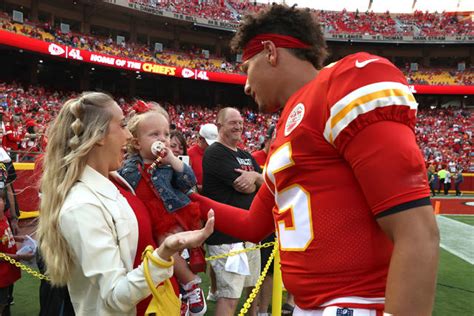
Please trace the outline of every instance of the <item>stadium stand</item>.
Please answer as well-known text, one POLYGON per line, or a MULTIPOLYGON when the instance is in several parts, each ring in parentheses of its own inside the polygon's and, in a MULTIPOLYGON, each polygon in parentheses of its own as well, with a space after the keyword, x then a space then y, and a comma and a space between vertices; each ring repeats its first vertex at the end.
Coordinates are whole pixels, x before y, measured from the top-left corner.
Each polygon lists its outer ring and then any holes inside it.
POLYGON ((436 170, 446 166, 455 166, 457 170, 472 171, 474 167, 471 160, 472 144, 472 133, 473 129, 472 120, 472 112, 467 110, 445 108, 447 109, 422 109, 418 112, 416 129, 417 141, 428 165, 433 164, 436 170))
MULTIPOLYGON (((447 35, 474 35, 473 22, 469 17, 459 20, 457 16, 450 12, 433 13, 416 11, 412 14, 392 14, 388 11, 384 13, 365 12, 329 11, 312 10, 329 31, 337 33, 396 35, 432 36, 447 35)), ((177 0, 162 1, 158 2, 154 0, 130 0, 129 2, 177 13, 217 20, 222 20, 237 23, 244 14, 256 12, 268 6, 268 4, 236 0, 218 1, 211 3, 192 4, 177 0)))
MULTIPOLYGON (((2 134, 3 144, 8 142, 6 132, 11 131, 17 138, 17 150, 21 152, 41 152, 45 143, 41 137, 65 100, 75 96, 75 92, 55 91, 49 91, 40 86, 23 87, 15 83, 0 83, 0 110, 3 115, 3 127, 2 134), (31 139, 26 136, 28 127, 34 127, 38 134, 31 139)), ((474 166, 471 166, 470 158, 472 145, 472 115, 471 111, 459 109, 433 109, 421 107, 419 111, 416 130, 418 142, 428 164, 432 163, 437 166, 448 165, 451 161, 464 170, 471 170, 474 166)), ((209 108, 199 105, 187 105, 164 103, 163 105, 170 115, 171 122, 185 135, 188 145, 193 145, 196 140, 196 134, 199 129, 201 122, 215 122, 218 108, 209 108)), ((258 150, 263 140, 267 128, 278 120, 278 115, 272 115, 260 114, 249 108, 242 108, 246 129, 243 134, 242 147, 249 151, 258 150)), ((118 101, 125 113, 129 113, 133 110, 134 100, 130 99, 119 98, 118 101)), ((23 154, 18 158, 26 157, 31 158, 32 154, 23 154)))
MULTIPOLYGON (((4 54, 2 72, 0 79, 0 144, 9 151, 16 162, 33 162, 43 153, 47 143, 47 130, 65 101, 78 95, 79 91, 95 90, 110 93, 127 116, 138 110, 137 99, 159 102, 169 113, 172 127, 182 132, 189 148, 197 142, 198 132, 202 124, 215 122, 220 107, 237 106, 245 119, 241 147, 250 152, 260 149, 269 126, 276 124, 279 115, 259 114, 252 100, 242 92, 242 83, 215 80, 210 76, 206 79, 199 77, 197 71, 188 77, 167 75, 163 72, 146 72, 143 68, 127 69, 55 56, 5 42, 0 47, 4 54)), ((474 193, 474 167, 472 147, 473 138, 473 95, 468 93, 474 84, 474 48, 468 45, 474 41, 473 13, 433 12, 415 11, 411 14, 388 11, 376 14, 370 10, 351 11, 342 8, 338 11, 310 9, 321 22, 328 42, 330 54, 328 63, 360 50, 389 58, 404 74, 419 104, 415 129, 416 139, 427 166, 433 165, 436 171, 445 168, 451 172, 461 170, 466 176, 462 194, 468 195, 474 193), (437 91, 422 92, 415 85, 425 85, 437 91), (446 93, 450 88, 460 88, 463 92, 446 93)), ((245 14, 257 12, 269 6, 252 0, 83 0, 62 2, 57 0, 14 1, 4 0, 0 12, 0 33, 11 35, 15 33, 48 42, 62 45, 116 57, 174 67, 180 67, 219 73, 223 78, 227 74, 242 74, 237 56, 229 51, 228 42, 235 27, 245 14), (24 15, 23 23, 13 22, 12 10, 21 10, 24 15), (62 33, 60 26, 63 22, 70 24, 70 32, 62 33), (163 51, 155 51, 154 42, 163 42, 163 51), (125 41, 118 43, 115 35, 124 35, 125 41), (209 25, 196 23, 209 18, 209 25)), ((22 211, 38 211, 38 193, 31 185, 32 163, 21 164, 15 185, 22 211)), ((16 311, 29 307, 17 295, 16 311)), ((464 314, 437 310, 435 314, 464 314)), ((368 4, 375 0, 364 0, 368 4)))
MULTIPOLYGON (((54 118, 63 103, 68 99, 78 95, 74 92, 56 91, 50 91, 39 86, 32 86, 24 87, 15 83, 0 83, 0 113, 2 113, 2 128, 1 133, 2 145, 12 150, 21 152, 19 160, 26 156, 29 160, 32 155, 28 153, 37 153, 42 152, 46 143, 42 137, 49 124, 54 118), (34 127, 38 135, 29 136, 28 127, 34 127), (11 146, 12 142, 17 145, 11 146)), ((189 146, 193 145, 197 141, 196 134, 202 122, 215 122, 219 108, 209 108, 199 105, 176 105, 168 103, 162 104, 169 113, 171 121, 185 136, 189 146)), ((271 124, 275 124, 278 116, 261 114, 249 108, 241 108, 242 113, 245 120, 246 129, 242 141, 242 146, 251 151, 258 150, 263 141, 266 130, 271 124)), ((118 102, 126 114, 134 110, 133 106, 135 101, 131 99, 118 98, 118 102)))
POLYGON ((473 85, 474 73, 472 70, 464 71, 458 71, 451 69, 424 69, 417 71, 409 72, 405 72, 407 79, 410 84, 416 84, 439 85, 473 85))
MULTIPOLYGON (((63 33, 58 29, 53 28, 49 23, 37 24, 28 22, 23 24, 12 22, 8 14, 4 13, 0 17, 1 29, 36 38, 50 42, 54 42, 78 48, 100 52, 106 54, 149 62, 155 62, 171 66, 175 66, 206 70, 214 72, 235 73, 241 73, 239 63, 232 63, 212 55, 207 59, 199 48, 186 51, 178 51, 166 49, 162 52, 154 52, 144 44, 123 42, 119 45, 110 37, 104 38, 78 33, 63 33)), ((363 29, 370 34, 378 34, 391 35, 395 34, 394 22, 389 15, 378 15, 371 13, 360 14, 352 12, 328 12, 320 11, 320 15, 324 16, 324 21, 332 21, 325 25, 332 32, 359 32, 363 29)), ((463 71, 458 71, 454 69, 434 69, 426 68, 419 71, 405 72, 410 84, 447 85, 473 85, 474 72, 471 67, 463 71)))

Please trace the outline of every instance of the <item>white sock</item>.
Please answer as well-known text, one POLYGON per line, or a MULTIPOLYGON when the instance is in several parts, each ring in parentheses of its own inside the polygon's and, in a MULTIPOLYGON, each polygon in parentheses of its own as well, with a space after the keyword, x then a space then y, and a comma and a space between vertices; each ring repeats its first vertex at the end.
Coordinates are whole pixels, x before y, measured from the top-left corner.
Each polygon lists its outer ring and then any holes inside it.
POLYGON ((196 275, 195 279, 192 280, 186 284, 182 284, 182 286, 185 291, 189 291, 192 287, 192 286, 196 284, 200 284, 202 281, 200 277, 196 275))

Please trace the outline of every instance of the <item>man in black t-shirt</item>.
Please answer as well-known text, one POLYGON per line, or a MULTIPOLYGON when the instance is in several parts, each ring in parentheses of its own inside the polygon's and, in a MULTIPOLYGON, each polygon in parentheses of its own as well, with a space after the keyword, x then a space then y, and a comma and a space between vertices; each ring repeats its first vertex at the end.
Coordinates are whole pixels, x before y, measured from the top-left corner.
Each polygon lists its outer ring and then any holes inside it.
MULTIPOLYGON (((238 148, 237 145, 241 140, 243 128, 243 120, 238 110, 231 108, 225 108, 218 112, 217 123, 219 135, 217 141, 206 149, 203 159, 203 195, 219 202, 246 209, 250 206, 259 186, 263 183, 260 167, 249 153, 238 148)), ((234 256, 227 259, 220 259, 211 261, 211 265, 216 274, 217 288, 217 302, 215 315, 234 315, 243 288, 254 286, 260 272, 260 251, 252 251, 239 256, 234 256), (248 260, 248 272, 244 260, 248 260)), ((216 231, 207 240, 209 255, 216 255, 239 249, 243 246, 242 241, 216 231)), ((245 247, 250 247, 254 244, 245 242, 245 247)), ((257 305, 255 301, 252 307, 257 305)))

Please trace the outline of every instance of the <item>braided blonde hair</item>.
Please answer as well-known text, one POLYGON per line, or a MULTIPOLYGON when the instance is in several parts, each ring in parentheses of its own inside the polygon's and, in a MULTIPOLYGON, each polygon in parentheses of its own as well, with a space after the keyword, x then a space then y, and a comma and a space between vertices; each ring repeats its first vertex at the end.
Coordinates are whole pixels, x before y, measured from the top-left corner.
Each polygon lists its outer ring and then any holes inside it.
POLYGON ((107 133, 109 124, 112 118, 112 113, 109 109, 113 103, 113 99, 104 93, 92 92, 84 92, 81 96, 67 101, 63 106, 48 132, 48 143, 44 160, 44 170, 41 182, 41 190, 42 194, 38 230, 41 251, 47 267, 46 271, 50 278, 53 285, 61 286, 67 283, 75 266, 73 253, 61 233, 59 222, 60 210, 70 190, 82 174, 87 163, 88 154, 98 141, 102 139, 107 133))

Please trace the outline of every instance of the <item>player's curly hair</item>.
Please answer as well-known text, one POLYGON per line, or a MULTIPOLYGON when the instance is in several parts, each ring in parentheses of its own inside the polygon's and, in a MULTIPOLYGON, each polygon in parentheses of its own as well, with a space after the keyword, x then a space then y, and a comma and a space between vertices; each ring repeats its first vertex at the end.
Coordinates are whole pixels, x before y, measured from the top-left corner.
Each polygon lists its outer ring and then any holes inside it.
POLYGON ((298 9, 295 5, 291 7, 280 4, 273 4, 268 8, 261 11, 256 14, 245 16, 230 44, 231 48, 234 52, 238 52, 242 50, 251 39, 260 34, 267 33, 272 33, 294 37, 312 46, 307 49, 288 49, 298 58, 309 61, 318 69, 322 67, 324 61, 328 54, 327 47, 320 25, 315 15, 308 9, 298 9))

